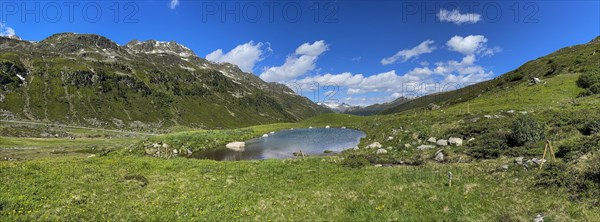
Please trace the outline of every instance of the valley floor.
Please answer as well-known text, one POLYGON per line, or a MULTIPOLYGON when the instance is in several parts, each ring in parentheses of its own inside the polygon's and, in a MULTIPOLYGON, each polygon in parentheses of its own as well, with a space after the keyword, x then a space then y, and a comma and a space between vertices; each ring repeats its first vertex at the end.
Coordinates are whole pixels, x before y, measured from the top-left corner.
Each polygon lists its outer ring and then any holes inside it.
POLYGON ((0 162, 0 219, 4 221, 25 220, 45 220, 68 221, 72 220, 95 221, 144 220, 152 221, 193 220, 216 221, 313 221, 317 220, 354 221, 530 221, 539 213, 551 221, 591 221, 600 218, 600 211, 585 203, 569 201, 567 193, 559 189, 535 188, 533 178, 537 171, 526 171, 511 164, 508 171, 496 170, 498 164, 512 162, 506 159, 466 164, 427 164, 423 166, 369 167, 358 169, 343 167, 336 163, 340 161, 337 157, 255 161, 223 162, 177 158, 168 160, 119 154, 110 154, 106 156, 89 157, 63 157, 16 162, 0 162), (448 185, 447 172, 453 172, 452 186, 448 185))

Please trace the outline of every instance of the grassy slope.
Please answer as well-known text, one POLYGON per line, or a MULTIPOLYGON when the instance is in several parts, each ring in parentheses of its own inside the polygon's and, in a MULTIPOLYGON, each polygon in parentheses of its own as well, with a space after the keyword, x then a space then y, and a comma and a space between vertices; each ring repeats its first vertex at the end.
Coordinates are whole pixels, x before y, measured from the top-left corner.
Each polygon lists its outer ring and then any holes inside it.
POLYGON ((44 159, 19 163, 9 162, 0 163, 2 181, 11 183, 0 183, 0 219, 5 220, 121 220, 202 220, 215 221, 219 220, 302 221, 322 219, 344 221, 386 221, 391 220, 414 221, 451 221, 530 220, 532 216, 542 212, 548 218, 556 221, 575 220, 589 220, 600 217, 600 211, 588 209, 586 205, 567 201, 567 196, 559 190, 532 188, 531 172, 516 170, 505 172, 495 172, 488 170, 496 164, 489 162, 474 164, 428 165, 421 167, 370 168, 356 169, 344 168, 334 163, 337 158, 310 158, 305 160, 221 162, 185 159, 162 160, 145 157, 108 156, 95 158, 68 158, 44 159), (452 187, 447 186, 446 174, 450 170, 455 174, 452 187))

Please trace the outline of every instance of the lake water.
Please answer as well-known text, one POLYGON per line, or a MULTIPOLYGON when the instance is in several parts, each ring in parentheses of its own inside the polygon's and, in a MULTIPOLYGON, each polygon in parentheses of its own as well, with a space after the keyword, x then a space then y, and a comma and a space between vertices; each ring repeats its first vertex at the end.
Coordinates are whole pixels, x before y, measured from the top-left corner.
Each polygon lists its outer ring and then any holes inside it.
POLYGON ((290 158, 294 157, 293 153, 301 150, 306 155, 322 155, 325 150, 336 152, 355 147, 366 135, 361 131, 351 129, 333 128, 319 128, 305 129, 293 129, 276 132, 266 137, 255 138, 246 142, 244 151, 236 151, 226 148, 195 153, 193 157, 201 159, 226 160, 246 160, 269 159, 273 158, 278 159, 290 158))

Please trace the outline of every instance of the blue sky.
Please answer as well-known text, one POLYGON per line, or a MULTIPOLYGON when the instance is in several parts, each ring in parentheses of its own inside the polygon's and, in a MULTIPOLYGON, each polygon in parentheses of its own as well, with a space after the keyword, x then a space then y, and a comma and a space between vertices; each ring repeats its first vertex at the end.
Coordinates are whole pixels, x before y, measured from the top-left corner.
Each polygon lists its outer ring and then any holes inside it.
POLYGON ((283 82, 316 102, 343 102, 363 105, 388 101, 400 96, 416 96, 453 88, 492 78, 514 69, 525 62, 545 55, 565 46, 586 43, 600 34, 600 1, 554 1, 532 2, 502 1, 493 2, 347 1, 256 1, 252 2, 236 1, 219 2, 215 1, 160 0, 148 1, 8 1, 2 0, 0 6, 1 35, 15 34, 26 40, 39 41, 55 33, 65 32, 92 33, 105 36, 120 44, 125 44, 133 39, 146 40, 176 41, 190 48, 199 56, 217 62, 228 62, 236 64, 246 71, 251 71, 265 80, 283 82))

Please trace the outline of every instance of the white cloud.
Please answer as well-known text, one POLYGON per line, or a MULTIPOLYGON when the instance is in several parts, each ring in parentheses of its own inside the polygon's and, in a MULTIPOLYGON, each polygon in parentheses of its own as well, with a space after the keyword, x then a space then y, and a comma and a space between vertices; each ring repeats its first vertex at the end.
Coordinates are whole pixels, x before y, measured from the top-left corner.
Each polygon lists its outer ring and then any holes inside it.
POLYGON ((171 0, 169 6, 170 9, 174 9, 179 6, 180 3, 179 0, 171 0))
POLYGON ((354 57, 350 60, 357 62, 361 61, 362 60, 362 56, 357 56, 355 57, 354 57))
POLYGON ((301 76, 315 69, 318 57, 323 53, 328 50, 328 46, 323 39, 312 43, 305 43, 297 48, 294 54, 288 56, 285 63, 281 66, 265 68, 264 72, 259 77, 268 82, 278 82, 290 80, 301 76))
POLYGON ((434 46, 430 46, 435 42, 432 40, 426 40, 421 43, 417 46, 414 47, 410 49, 405 49, 398 52, 394 55, 390 57, 381 60, 381 64, 386 65, 391 64, 401 59, 402 59, 404 63, 406 61, 412 58, 417 58, 419 55, 429 53, 430 53, 437 48, 434 46))
POLYGON ((263 60, 263 56, 266 51, 271 51, 268 43, 261 43, 263 42, 255 43, 251 40, 250 42, 236 46, 236 47, 227 53, 223 53, 223 49, 218 49, 206 55, 206 59, 210 61, 219 63, 226 62, 237 65, 242 71, 251 73, 256 63, 263 60))
POLYGON ((11 37, 16 36, 15 30, 12 28, 7 26, 5 23, 1 22, 0 23, 0 36, 7 37, 11 37))
POLYGON ((455 36, 450 39, 446 44, 451 51, 456 51, 463 54, 468 55, 474 54, 474 53, 483 48, 485 48, 485 44, 488 40, 482 35, 470 35, 465 37, 459 36, 455 36))
POLYGON ((460 25, 464 23, 471 24, 472 24, 476 23, 480 21, 482 16, 480 14, 472 13, 461 14, 459 10, 455 9, 451 11, 449 11, 445 9, 441 9, 437 15, 440 21, 445 22, 451 22, 455 24, 460 25))

